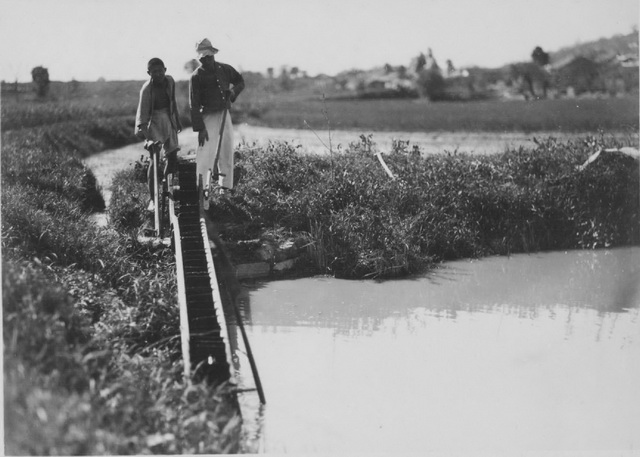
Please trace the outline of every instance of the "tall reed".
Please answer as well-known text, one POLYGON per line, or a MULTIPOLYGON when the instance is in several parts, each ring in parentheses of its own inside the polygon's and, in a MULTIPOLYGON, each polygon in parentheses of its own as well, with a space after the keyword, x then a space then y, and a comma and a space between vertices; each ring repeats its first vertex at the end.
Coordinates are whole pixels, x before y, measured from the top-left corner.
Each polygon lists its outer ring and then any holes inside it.
POLYGON ((581 172, 577 167, 599 147, 618 147, 622 145, 604 136, 596 138, 587 135, 583 141, 561 143, 552 138, 539 140, 536 149, 513 149, 497 155, 477 156, 453 153, 423 156, 403 142, 396 142, 397 149, 384 155, 397 180, 390 179, 374 155, 376 147, 364 134, 360 140, 332 158, 301 154, 298 148, 286 143, 271 143, 265 148, 241 148, 238 152, 238 168, 243 177, 233 197, 223 204, 233 206, 233 212, 256 226, 306 234, 312 242, 311 251, 319 270, 341 277, 354 278, 400 276, 422 271, 433 262, 466 257, 555 249, 609 247, 640 243, 638 160, 619 153, 608 153, 581 172))

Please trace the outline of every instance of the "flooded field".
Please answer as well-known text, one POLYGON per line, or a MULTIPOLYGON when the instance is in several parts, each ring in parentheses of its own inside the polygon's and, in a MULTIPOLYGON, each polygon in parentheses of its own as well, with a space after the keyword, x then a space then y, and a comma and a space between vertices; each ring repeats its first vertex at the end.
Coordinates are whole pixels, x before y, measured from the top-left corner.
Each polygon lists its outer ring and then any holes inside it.
MULTIPOLYGON (((330 146, 333 151, 338 151, 338 144, 344 149, 352 142, 358 142, 361 134, 372 135, 372 140, 377 144, 378 150, 387 153, 391 151, 393 140, 409 141, 411 147, 416 144, 424 154, 430 154, 448 152, 485 153, 503 153, 506 149, 522 147, 531 148, 536 147, 533 138, 547 138, 552 136, 562 140, 572 140, 584 138, 585 134, 571 133, 545 132, 528 133, 510 132, 499 133, 491 132, 444 132, 436 131, 427 133, 421 132, 387 131, 383 132, 373 131, 369 129, 355 130, 334 130, 288 129, 253 126, 245 124, 240 124, 236 126, 235 137, 236 143, 244 141, 250 144, 255 141, 265 146, 269 141, 288 141, 294 144, 301 144, 301 150, 316 153, 329 153, 330 146)), ((195 140, 186 135, 184 140, 193 141, 195 149, 195 140)))

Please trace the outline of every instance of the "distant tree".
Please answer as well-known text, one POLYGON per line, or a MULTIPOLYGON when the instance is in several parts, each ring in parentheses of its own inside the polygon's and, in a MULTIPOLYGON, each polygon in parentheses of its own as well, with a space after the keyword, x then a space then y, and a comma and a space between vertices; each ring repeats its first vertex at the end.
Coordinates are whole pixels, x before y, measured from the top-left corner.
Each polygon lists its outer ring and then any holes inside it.
POLYGON ((291 77, 296 78, 299 74, 299 68, 296 66, 295 66, 291 68, 290 73, 291 77))
POLYGON ((450 59, 449 59, 446 61, 447 67, 446 71, 448 75, 450 75, 454 74, 456 70, 455 67, 450 59))
POLYGON ((49 90, 50 82, 48 69, 41 66, 38 66, 33 68, 31 72, 34 85, 34 89, 38 97, 45 97, 49 90))
POLYGON ((274 69, 273 67, 269 67, 268 69, 267 67, 267 74, 270 79, 272 79, 274 76, 274 69))
POLYGON ((420 73, 424 68, 427 62, 426 57, 422 52, 417 58, 415 68, 416 73, 420 73))
POLYGON ((546 99, 547 91, 550 85, 550 76, 544 68, 532 62, 527 62, 523 63, 513 64, 510 67, 510 79, 512 84, 516 84, 519 88, 520 92, 528 99, 530 97, 537 98, 540 96, 546 99), (542 93, 538 92, 536 88, 541 89, 542 93))
POLYGON ((398 75, 399 78, 403 79, 407 77, 407 69, 404 65, 400 65, 397 69, 398 75))
POLYGON ((431 48, 429 48, 428 51, 428 56, 427 54, 425 65, 426 69, 431 70, 439 70, 440 68, 434 56, 433 52, 431 48))
POLYGON ((192 59, 187 62, 186 62, 184 66, 184 70, 189 74, 193 73, 200 65, 199 61, 196 59, 192 59))
POLYGON ((393 72, 393 66, 389 65, 391 64, 386 63, 384 66, 384 70, 385 74, 391 74, 389 73, 393 72))
POLYGON ((337 87, 342 90, 345 90, 349 81, 348 77, 340 76, 335 78, 335 82, 337 87))
POLYGON ((284 66, 282 67, 281 68, 281 72, 279 78, 279 83, 281 88, 286 91, 291 90, 293 86, 293 82, 286 67, 284 66))
POLYGON ((77 93, 81 85, 80 82, 73 78, 70 83, 70 92, 73 94, 77 93))
POLYGON ((531 55, 533 62, 540 66, 544 66, 549 64, 550 60, 550 57, 548 53, 544 52, 542 48, 538 46, 534 50, 531 55))
POLYGON ((531 55, 532 61, 514 64, 510 65, 509 78, 511 83, 519 86, 519 91, 524 95, 527 100, 529 97, 538 98, 546 98, 548 89, 551 85, 551 76, 544 66, 549 65, 550 59, 549 54, 543 51, 541 47, 537 46, 533 51, 531 55))
POLYGON ((600 89, 601 69, 599 65, 592 60, 585 57, 579 56, 563 67, 556 72, 556 83, 559 88, 566 88, 570 86, 574 88, 576 94, 587 92, 591 92, 600 89))
POLYGON ((443 100, 446 96, 446 82, 439 69, 424 69, 419 73, 418 80, 418 87, 422 96, 427 98, 431 101, 436 101, 443 100))

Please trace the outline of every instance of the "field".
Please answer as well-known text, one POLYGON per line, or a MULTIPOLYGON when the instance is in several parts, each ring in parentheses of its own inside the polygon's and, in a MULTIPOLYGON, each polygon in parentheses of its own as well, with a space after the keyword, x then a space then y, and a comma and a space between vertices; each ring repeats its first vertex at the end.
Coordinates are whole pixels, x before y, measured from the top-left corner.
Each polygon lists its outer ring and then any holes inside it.
MULTIPOLYGON (((297 80, 292 88, 286 91, 260 78, 248 76, 247 88, 232 107, 234 122, 267 127, 325 130, 330 129, 382 131, 433 132, 518 132, 531 133, 538 132, 571 133, 624 132, 637 135, 638 129, 639 107, 637 93, 621 98, 590 98, 529 101, 519 100, 506 101, 489 100, 464 103, 458 102, 431 103, 421 99, 356 100, 331 97, 336 91, 326 82, 303 81, 297 80)), ((57 122, 99 119, 130 116, 131 122, 135 113, 138 92, 143 81, 71 83, 58 83, 52 88, 49 98, 43 101, 34 100, 32 94, 26 93, 19 96, 3 95, 2 126, 4 130, 49 125, 53 119, 57 122)), ((183 125, 190 126, 187 81, 177 81, 177 96, 183 125)))
MULTIPOLYGON (((5 425, 7 454, 66 454, 215 453, 244 451, 238 420, 225 401, 224 388, 191 384, 181 373, 174 259, 169 249, 152 249, 137 242, 145 202, 144 163, 139 163, 114 178, 114 199, 109 211, 115 224, 105 228, 94 225, 90 215, 105 208, 93 174, 82 159, 105 149, 133 143, 133 119, 140 82, 56 84, 47 100, 34 100, 28 93, 2 99, 2 244, 5 425)), ((348 278, 382 278, 420 273, 442 259, 572 247, 593 248, 640 243, 638 160, 619 154, 605 155, 581 172, 576 168, 598 147, 638 146, 638 99, 551 100, 535 102, 477 102, 466 104, 428 104, 414 100, 368 101, 322 100, 323 87, 308 86, 299 92, 249 89, 233 108, 236 121, 276 127, 305 128, 304 120, 318 131, 335 128, 366 130, 524 132, 547 131, 584 134, 584 138, 573 143, 542 138, 533 150, 516 149, 484 158, 452 153, 423 158, 400 142, 382 153, 399 179, 390 180, 372 155, 371 139, 365 136, 339 154, 302 156, 295 145, 276 142, 263 146, 242 145, 237 149, 240 182, 232 199, 212 201, 216 214, 237 227, 222 234, 230 243, 243 237, 298 237, 309 244, 309 270, 348 278)), ((185 82, 178 85, 183 118, 188 126, 185 82)))
POLYGON ((543 100, 534 102, 520 101, 481 101, 465 103, 430 103, 420 100, 403 99, 393 100, 324 100, 320 98, 302 101, 284 101, 266 105, 260 117, 254 120, 257 124, 271 127, 306 128, 305 121, 315 129, 364 129, 377 131, 440 132, 554 132, 558 133, 612 131, 637 131, 638 107, 637 96, 619 99, 543 100))

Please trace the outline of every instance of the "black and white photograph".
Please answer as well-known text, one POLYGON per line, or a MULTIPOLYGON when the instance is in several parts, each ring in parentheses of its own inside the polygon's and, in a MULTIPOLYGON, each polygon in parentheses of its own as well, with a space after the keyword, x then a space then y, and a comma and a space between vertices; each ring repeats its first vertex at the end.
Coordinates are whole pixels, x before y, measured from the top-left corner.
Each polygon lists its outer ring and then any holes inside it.
POLYGON ((640 457, 640 163, 639 2, 635 0, 0 0, 0 203, 2 278, 2 455, 94 455, 515 456, 640 457))

